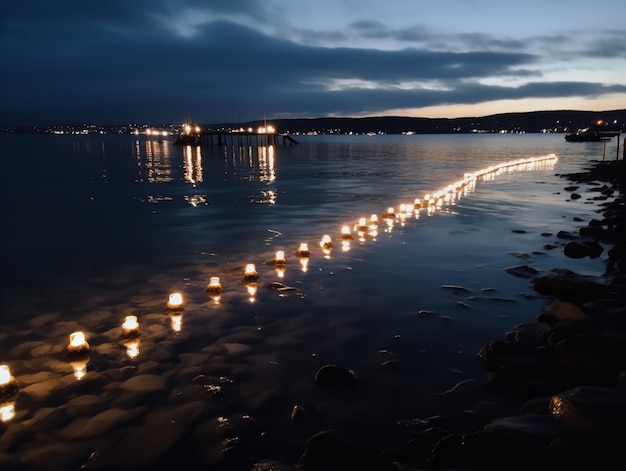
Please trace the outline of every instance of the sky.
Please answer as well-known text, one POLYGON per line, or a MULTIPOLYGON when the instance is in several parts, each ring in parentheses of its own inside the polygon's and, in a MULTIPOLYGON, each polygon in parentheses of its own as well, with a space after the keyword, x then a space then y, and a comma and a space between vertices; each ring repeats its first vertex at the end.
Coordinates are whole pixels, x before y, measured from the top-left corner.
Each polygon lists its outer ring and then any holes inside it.
POLYGON ((179 123, 189 119, 198 123, 241 122, 266 118, 356 117, 385 115, 448 118, 543 110, 613 110, 626 108, 626 4, 623 0, 577 1, 436 0, 319 0, 307 2, 296 0, 15 0, 3 2, 0 23, 0 126, 79 124, 179 123))

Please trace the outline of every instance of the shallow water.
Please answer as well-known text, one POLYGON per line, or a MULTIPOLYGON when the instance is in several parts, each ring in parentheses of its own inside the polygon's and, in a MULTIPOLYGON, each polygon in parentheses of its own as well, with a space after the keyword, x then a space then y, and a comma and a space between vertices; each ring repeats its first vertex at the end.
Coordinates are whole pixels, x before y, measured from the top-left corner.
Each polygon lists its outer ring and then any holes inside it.
MULTIPOLYGON (((188 429, 168 431, 164 449, 191 431, 217 447, 224 440, 224 422, 240 433, 242 416, 251 416, 265 434, 259 455, 289 461, 298 456, 308 435, 337 426, 372 441, 391 440, 398 420, 463 411, 463 399, 443 401, 439 395, 464 379, 483 380, 484 372, 476 354, 480 347, 521 322, 532 321, 551 301, 533 293, 528 280, 504 273, 509 266, 530 265, 543 274, 558 266, 598 278, 604 270, 602 259, 565 259, 560 248, 546 251, 544 244, 563 245, 556 237, 558 230, 575 230, 597 215, 597 201, 569 199, 568 182, 554 174, 574 172, 602 156, 602 143, 569 144, 559 135, 329 136, 301 137, 299 146, 270 148, 182 148, 136 136, 0 136, 5 234, 2 252, 2 309, 0 317, 0 362, 9 364, 21 387, 13 418, 0 426, 0 457, 19 458, 41 470, 47 456, 63 453, 69 466, 85 462, 94 449, 107 460, 153 436, 151 424, 176 416, 188 429), (424 210, 388 225, 382 220, 376 236, 354 237, 345 251, 340 243, 340 228, 435 191, 471 172, 508 161, 555 153, 557 163, 498 174, 465 190, 459 199, 430 213, 424 210), (360 381, 356 392, 336 394, 318 390, 313 380, 317 368, 330 363, 353 369, 360 381), (83 330, 92 348, 85 376, 78 381, 63 354, 70 332, 83 330), (137 315, 140 323, 139 354, 127 354, 127 342, 120 341, 122 319, 129 314, 137 315), (182 291, 185 305, 179 332, 165 306, 170 292, 182 291), (245 263, 255 263, 260 276, 254 297, 248 292, 242 276, 245 263), (219 276, 224 287, 218 304, 204 290, 210 276, 219 276), (285 250, 288 265, 282 278, 268 262, 277 250, 285 250), (294 252, 301 241, 309 244, 311 255, 305 272, 294 252), (317 243, 325 233, 336 238, 331 254, 326 257, 317 243), (308 410, 301 422, 290 420, 291 408, 297 404, 308 410), (266 287, 275 280, 294 289, 279 291, 266 287)), ((156 451, 146 448, 136 454, 136 467, 149 461, 156 451)), ((207 464, 214 455, 197 458, 207 464)))

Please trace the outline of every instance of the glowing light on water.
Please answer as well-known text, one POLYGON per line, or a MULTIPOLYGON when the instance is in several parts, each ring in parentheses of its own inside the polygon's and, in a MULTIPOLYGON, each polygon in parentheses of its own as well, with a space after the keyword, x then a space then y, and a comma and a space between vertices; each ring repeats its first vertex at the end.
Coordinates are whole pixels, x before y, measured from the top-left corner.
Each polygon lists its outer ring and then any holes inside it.
POLYGON ((330 236, 328 235, 324 235, 321 240, 320 245, 322 248, 327 249, 332 248, 332 240, 330 236))
POLYGON ((170 316, 171 322, 171 327, 173 331, 178 333, 182 331, 182 325, 183 317, 182 313, 177 313, 170 316))
POLYGON ((255 264, 251 263, 247 264, 244 270, 244 279, 248 281, 252 281, 258 279, 259 275, 256 269, 255 264))
POLYGON ((246 284, 246 286, 247 292, 249 296, 249 302, 253 304, 256 300, 256 295, 258 288, 258 287, 256 282, 250 282, 246 284))
POLYGON ((168 299, 167 308, 175 310, 184 308, 183 307, 183 298, 181 293, 177 292, 170 294, 168 299))
POLYGON ((350 227, 346 225, 343 225, 341 231, 341 236, 343 240, 351 240, 353 237, 351 233, 350 227))
POLYGON ((0 404, 0 422, 7 422, 11 420, 15 417, 16 413, 15 408, 15 401, 12 402, 0 404))
POLYGON ((138 316, 130 315, 126 316, 122 326, 123 335, 126 337, 137 336, 139 333, 139 325, 137 317, 138 316))
POLYGON ((305 258, 310 256, 310 253, 309 248, 307 243, 300 243, 300 244, 296 252, 297 257, 305 258))
POLYGON ((9 366, 5 364, 1 364, 3 365, 0 365, 0 387, 9 384, 10 381, 11 383, 12 377, 9 366))
POLYGON ((139 351, 139 340, 135 339, 135 340, 127 342, 126 345, 127 351, 127 355, 130 359, 134 359, 138 357, 140 352, 139 351))
POLYGON ((69 337, 70 338, 70 342, 66 349, 68 354, 73 357, 78 356, 84 356, 89 355, 90 347, 82 331, 76 331, 78 332, 71 333, 69 337))
POLYGON ((87 373, 87 369, 88 359, 83 359, 85 360, 81 360, 71 361, 71 365, 73 369, 73 373, 76 380, 80 380, 84 378, 87 373))

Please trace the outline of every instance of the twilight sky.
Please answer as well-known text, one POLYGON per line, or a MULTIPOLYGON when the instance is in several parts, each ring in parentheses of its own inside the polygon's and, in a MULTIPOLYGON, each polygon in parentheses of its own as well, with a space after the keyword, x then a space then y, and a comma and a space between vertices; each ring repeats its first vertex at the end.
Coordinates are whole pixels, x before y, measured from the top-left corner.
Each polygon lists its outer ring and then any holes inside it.
POLYGON ((548 1, 442 0, 428 2, 419 0, 262 0, 14 0, 3 3, 0 24, 0 126, 75 123, 109 124, 182 122, 187 116, 200 123, 233 122, 284 117, 359 116, 392 115, 428 117, 482 116, 502 112, 560 109, 609 110, 626 108, 626 3, 622 0, 552 2, 548 1))

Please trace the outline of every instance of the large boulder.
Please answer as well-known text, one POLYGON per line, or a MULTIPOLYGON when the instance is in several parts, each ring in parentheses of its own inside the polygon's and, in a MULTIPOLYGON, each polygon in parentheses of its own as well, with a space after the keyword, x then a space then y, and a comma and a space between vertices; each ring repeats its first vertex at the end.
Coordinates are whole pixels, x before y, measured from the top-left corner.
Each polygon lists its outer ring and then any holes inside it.
POLYGON ((626 418, 626 392, 608 388, 581 386, 560 393, 553 396, 550 403, 550 411, 553 416, 563 428, 583 434, 595 435, 602 434, 610 434, 620 430, 624 435, 624 422, 626 418))

